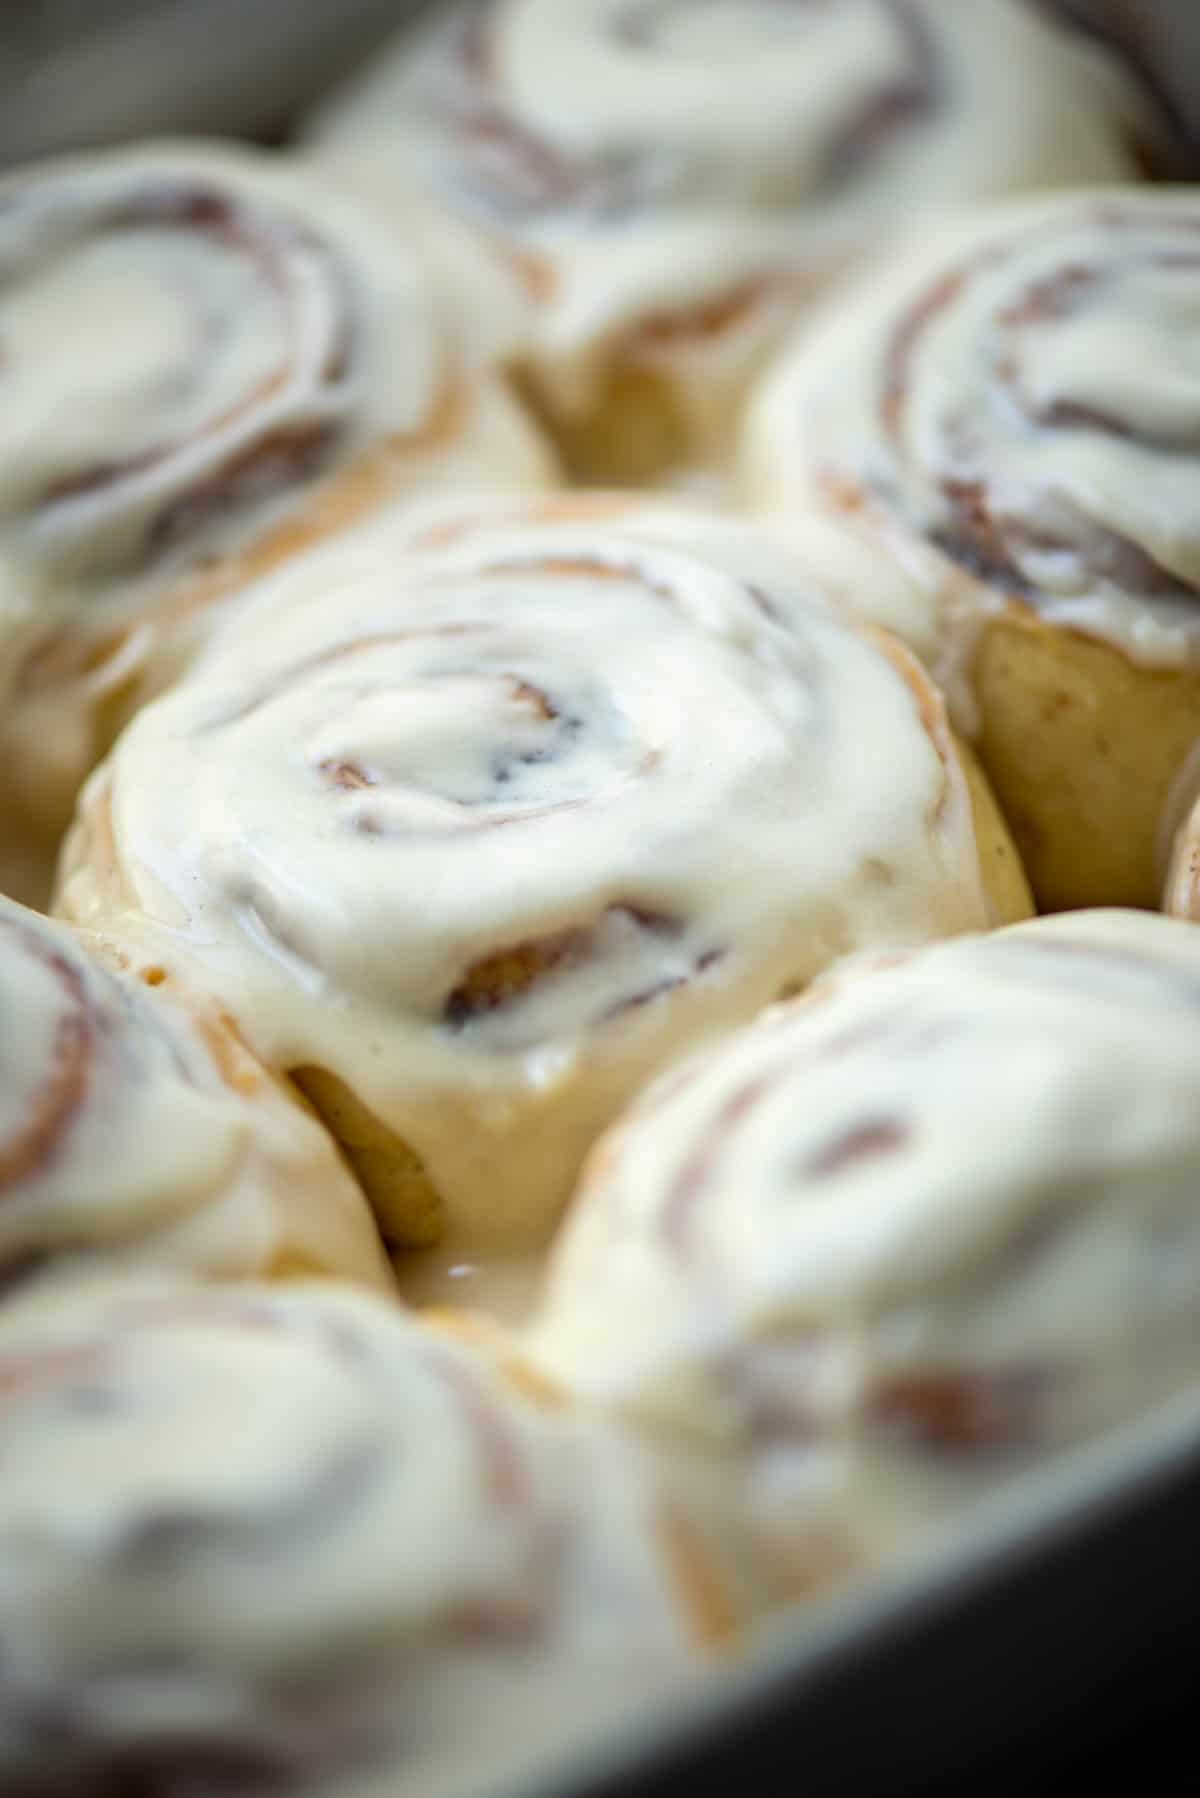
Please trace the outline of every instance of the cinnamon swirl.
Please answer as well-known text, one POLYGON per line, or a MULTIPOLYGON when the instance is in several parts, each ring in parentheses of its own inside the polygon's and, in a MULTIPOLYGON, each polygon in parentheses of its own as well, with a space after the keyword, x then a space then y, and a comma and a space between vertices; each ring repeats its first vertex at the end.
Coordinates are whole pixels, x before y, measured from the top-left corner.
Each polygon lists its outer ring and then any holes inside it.
POLYGON ((331 548, 274 577, 190 677, 138 717, 88 787, 65 860, 60 904, 80 921, 120 923, 150 959, 211 987, 267 1063, 301 1085, 344 1145, 395 1246, 441 1243, 436 1267, 462 1272, 544 1241, 591 1141, 645 1077, 703 1033, 740 1022, 853 947, 924 941, 1026 911, 1024 879, 981 781, 966 774, 934 690, 900 646, 849 622, 810 585, 804 567, 749 528, 697 507, 615 497, 491 500, 331 548))
POLYGON ((399 194, 414 185, 500 250, 524 276, 535 305, 530 339, 519 358, 531 392, 557 431, 577 475, 602 482, 646 480, 680 464, 724 462, 745 382, 783 328, 836 274, 921 209, 989 194, 1131 174, 1131 136, 1153 130, 1142 99, 1104 52, 1007 0, 536 0, 468 0, 422 25, 313 125, 314 153, 377 192, 399 194))
POLYGON ((1200 348, 1200 190, 1086 190, 984 210, 901 260, 815 326, 769 376, 750 415, 745 472, 750 499, 783 520, 815 507, 829 527, 840 580, 864 610, 898 631, 940 675, 977 745, 1044 907, 1157 903, 1164 869, 1159 846, 1177 778, 1200 731, 1200 489, 1196 477, 1200 348))
POLYGON ((351 1792, 374 1769, 438 1794, 507 1772, 514 1749, 525 1763, 616 1701, 664 1691, 703 1659, 705 1645, 661 1543, 653 1497, 631 1449, 530 1405, 477 1356, 420 1330, 394 1307, 330 1284, 285 1288, 200 1286, 162 1277, 124 1277, 36 1289, 0 1312, 0 1649, 0 1778, 6 1792, 116 1794, 204 1792, 214 1798, 351 1792))
POLYGON ((0 884, 33 901, 45 894, 46 867, 83 775, 107 747, 124 715, 175 671, 223 601, 265 568, 413 489, 464 477, 520 488, 547 483, 548 458, 493 368, 515 322, 512 299, 484 265, 471 265, 468 320, 462 247, 417 218, 381 217, 331 183, 262 152, 179 142, 32 166, 0 183, 0 766, 0 884))
POLYGON ((228 1017, 179 993, 161 969, 143 968, 143 984, 103 964, 107 947, 0 898, 0 1289, 25 1278, 48 1261, 95 1257, 233 1275, 327 1272, 379 1286, 391 1285, 387 1264, 371 1217, 321 1127, 249 1054, 228 1017))
POLYGON ((1144 913, 1077 913, 851 966, 661 1078, 594 1150, 551 1264, 543 1307, 526 1345, 533 1359, 574 1390, 631 1411, 670 1433, 710 1435, 746 1460, 767 1534, 781 1533, 818 1503, 893 1542, 997 1480, 1131 1416, 1195 1375, 1200 1346, 1200 941, 1192 927, 1144 913))

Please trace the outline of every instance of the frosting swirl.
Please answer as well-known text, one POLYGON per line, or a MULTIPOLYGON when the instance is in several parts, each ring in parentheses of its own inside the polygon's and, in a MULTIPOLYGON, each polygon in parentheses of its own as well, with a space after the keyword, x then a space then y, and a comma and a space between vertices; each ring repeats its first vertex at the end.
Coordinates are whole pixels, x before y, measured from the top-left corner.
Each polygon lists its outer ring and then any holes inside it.
POLYGON ((564 1681, 600 1679, 635 1630, 637 1678, 664 1678, 690 1658, 689 1627, 655 1543, 652 1500, 618 1450, 625 1495, 567 1424, 540 1414, 463 1348, 423 1332, 392 1308, 334 1286, 237 1289, 129 1277, 38 1288, 0 1313, 0 1434, 7 1465, 0 1502, 0 1769, 11 1779, 32 1771, 78 1790, 176 1790, 197 1779, 214 1792, 311 1790, 377 1762, 438 1773, 484 1752, 504 1713, 530 1724, 564 1681))
POLYGON ((398 1241, 427 1241, 448 1225, 478 1248, 536 1244, 554 1219, 588 1143, 639 1081, 687 1042, 806 982, 841 950, 881 942, 914 942, 988 922, 990 909, 965 779, 933 690, 898 648, 851 625, 808 586, 804 568, 741 525, 697 509, 608 496, 521 506, 493 500, 329 552, 273 583, 188 682, 139 716, 88 791, 61 899, 80 918, 122 917, 151 955, 186 961, 224 1000, 270 1065, 297 1071, 338 1131, 387 1156, 368 1120, 351 1121, 347 1093, 410 1149, 433 1190, 418 1222, 401 1207, 385 1221, 398 1241))
POLYGON ((1128 172, 1125 132, 1141 109, 1103 56, 1004 0, 593 0, 567 8, 553 0, 473 0, 424 27, 319 119, 313 133, 327 158, 388 167, 397 185, 412 179, 521 255, 538 301, 535 359, 562 404, 585 388, 615 343, 644 362, 742 359, 798 305, 912 207, 1061 181, 1118 178, 1128 172))
POLYGON ((1186 1047, 1200 1037, 1200 955, 1191 929, 1145 913, 1076 913, 891 957, 867 957, 663 1077, 595 1149, 554 1257, 530 1352, 568 1385, 680 1429, 717 1435, 764 1470, 763 1494, 827 1490, 835 1510, 930 1521, 932 1508, 1117 1421, 1176 1386, 1194 1362, 1196 1292, 1200 1283, 1196 1059, 1186 1047))
POLYGON ((862 601, 933 659, 954 610, 1016 600, 1061 625, 1114 642, 1138 659, 1166 666, 1195 658, 1200 578, 1200 517, 1194 479, 1198 429, 1200 203, 1189 189, 1135 192, 1083 191, 1001 207, 944 231, 797 344, 765 384, 749 429, 748 477, 759 498, 782 507, 811 501, 855 530, 880 533, 896 552, 861 568, 862 601))
POLYGON ((14 772, 7 836, 61 827, 78 783, 134 702, 177 670, 217 600, 239 590, 255 572, 413 488, 492 471, 503 485, 539 485, 548 475, 543 453, 488 366, 512 304, 497 282, 495 307, 479 285, 480 327, 469 333, 460 297, 447 298, 451 262, 421 220, 379 219, 364 201, 260 153, 179 144, 56 162, 11 176, 0 187, 0 674, 5 698, 0 750, 14 772))
POLYGON ((10 402, 2 426, 8 441, 0 512, 25 525, 47 554, 84 568, 162 550, 202 518, 202 508, 232 509, 242 487, 260 497, 320 463, 347 422, 358 387, 355 305, 330 246, 290 216, 202 178, 147 173, 97 192, 69 180, 42 179, 11 195, 3 215, 4 346, 10 402), (63 329, 86 281, 109 334, 101 356, 87 333, 74 337, 63 329), (68 392, 81 410, 65 410, 68 392))
POLYGON ((388 1271, 371 1220, 322 1132, 249 1055, 226 1020, 182 1001, 166 983, 153 992, 105 968, 86 941, 6 900, 0 902, 0 1284, 23 1277, 48 1258, 109 1254, 219 1274, 325 1269, 373 1284, 388 1284, 388 1271))

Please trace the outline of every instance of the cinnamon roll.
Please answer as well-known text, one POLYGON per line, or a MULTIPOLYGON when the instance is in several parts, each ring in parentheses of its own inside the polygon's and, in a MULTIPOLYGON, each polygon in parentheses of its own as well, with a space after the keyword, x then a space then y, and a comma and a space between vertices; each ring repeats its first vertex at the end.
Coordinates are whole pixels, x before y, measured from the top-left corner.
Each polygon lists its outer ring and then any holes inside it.
POLYGON ((1200 351, 1200 189, 1083 191, 981 211, 903 258, 798 341, 766 381, 748 422, 745 474, 750 500, 785 521, 815 508, 825 522, 837 578, 867 612, 899 632, 943 680, 996 788, 1043 908, 1109 903, 1155 906, 1162 886, 1164 825, 1177 813, 1176 783, 1200 730, 1200 487, 1197 482, 1196 366, 1200 351))
POLYGON ((924 941, 1028 910, 1022 874, 980 779, 967 775, 934 690, 900 646, 846 620, 809 582, 804 567, 749 528, 698 507, 609 496, 512 503, 501 498, 425 514, 416 536, 383 529, 274 577, 190 677, 136 719, 87 789, 65 859, 60 903, 68 916, 119 925, 156 965, 179 966, 218 995, 259 1055, 302 1087, 341 1142, 397 1247, 441 1243, 436 1266, 464 1273, 545 1240, 591 1141, 645 1077, 703 1033, 740 1022, 853 947, 924 941))
POLYGON ((50 1262, 92 1258, 158 1264, 215 1275, 332 1273, 377 1286, 391 1286, 388 1265, 370 1214, 320 1124, 250 1055, 231 1020, 209 1004, 188 998, 162 970, 143 966, 141 982, 108 965, 118 951, 0 898, 0 1290, 26 1278, 50 1262))
POLYGON ((530 335, 518 357, 529 391, 558 434, 575 473, 598 482, 646 480, 684 464, 724 464, 744 385, 784 326, 855 259, 914 215, 938 204, 1086 179, 1124 179, 1133 171, 1131 137, 1154 130, 1142 98, 1104 51, 1007 0, 510 0, 467 0, 420 27, 320 116, 309 133, 317 156, 384 196, 415 187, 497 249, 521 273, 535 306, 530 335))
POLYGON ((1146 913, 1074 913, 850 966, 662 1077, 594 1150, 551 1264, 543 1305, 526 1346, 533 1360, 573 1390, 629 1411, 670 1434, 711 1436, 745 1459, 762 1529, 779 1541, 820 1502, 882 1544, 901 1542, 1009 1475, 1126 1420, 1196 1376, 1200 1355, 1200 940, 1192 927, 1146 913))
POLYGON ((522 488, 547 484, 548 456, 494 369, 516 321, 511 295, 436 228, 395 211, 385 219, 331 183, 262 152, 179 142, 31 166, 0 183, 0 760, 5 770, 0 808, 0 886, 40 903, 48 864, 81 780, 136 702, 169 679, 224 602, 260 571, 416 488, 467 478, 522 488))
POLYGON ((237 1288, 128 1277, 55 1284, 0 1311, 0 1648, 0 1778, 7 1793, 116 1795, 202 1791, 213 1798, 354 1792, 373 1770, 440 1794, 504 1772, 515 1750, 525 1761, 618 1700, 670 1689, 709 1653, 660 1539, 660 1521, 632 1450, 535 1407, 479 1357, 419 1329, 396 1308, 333 1285, 237 1288))

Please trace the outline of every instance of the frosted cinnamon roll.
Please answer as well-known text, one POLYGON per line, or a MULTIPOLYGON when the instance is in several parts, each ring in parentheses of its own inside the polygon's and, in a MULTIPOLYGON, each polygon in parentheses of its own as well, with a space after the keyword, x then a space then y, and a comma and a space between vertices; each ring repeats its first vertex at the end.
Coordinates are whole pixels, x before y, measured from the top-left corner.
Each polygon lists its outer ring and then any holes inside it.
POLYGON ((751 500, 785 521, 815 507, 828 524, 836 577, 866 612, 898 631, 940 676, 994 783, 1043 908, 1109 903, 1157 904, 1171 823, 1178 822, 1177 780, 1200 730, 1200 485, 1197 481, 1197 363, 1200 356, 1200 189, 1084 191, 982 211, 880 273, 794 346, 766 381, 749 419, 745 475, 751 500))
POLYGON ((760 1523, 780 1541, 819 1504, 885 1542, 899 1539, 1004 1477, 1120 1422, 1196 1375, 1200 1345, 1200 940, 1192 927, 1140 912, 1074 913, 849 967, 662 1077, 593 1151, 550 1268, 544 1302, 526 1349, 557 1380, 672 1432, 713 1437, 747 1462, 760 1523))
POLYGON ((492 501, 327 551, 271 581, 188 679, 138 717, 88 787, 66 856, 59 904, 79 921, 119 923, 150 958, 209 985, 268 1064, 296 1079, 344 1145, 395 1246, 441 1243, 438 1266, 467 1275, 476 1264, 543 1243, 592 1139, 647 1076, 701 1034, 741 1021, 851 948, 922 941, 1026 910, 1024 880, 985 788, 960 759, 934 689, 899 645, 844 620, 794 560, 748 528, 699 508, 600 496, 531 502, 492 501))
POLYGON ((187 998, 162 970, 143 966, 141 983, 104 962, 119 955, 110 946, 0 899, 0 1291, 53 1261, 95 1258, 164 1265, 214 1275, 289 1275, 324 1272, 383 1287, 392 1283, 379 1236, 361 1196, 319 1123, 250 1055, 232 1022, 209 1003, 187 998))
POLYGON ((91 1795, 199 1791, 216 1798, 343 1792, 376 1767, 439 1794, 525 1759, 617 1697, 667 1687, 703 1658, 706 1646, 660 1540, 660 1521, 631 1451, 534 1407, 479 1358, 421 1331, 394 1307, 332 1285, 237 1289, 148 1277, 60 1283, 0 1311, 0 1647, 0 1775, 6 1791, 91 1795))
POLYGON ((31 166, 0 183, 0 754, 6 772, 0 809, 0 885, 36 901, 79 783, 135 703, 170 677, 223 602, 264 569, 414 489, 468 478, 523 488, 547 483, 548 456, 494 370, 514 324, 511 295, 429 226, 396 210, 386 219, 318 176, 263 153, 180 142, 31 166))
POLYGON ((1131 133, 1150 126, 1141 100, 1104 53, 1007 0, 479 0, 469 0, 423 23, 314 124, 315 154, 385 196, 415 186, 506 256, 523 275, 536 311, 521 363, 534 400, 553 423, 576 474, 599 482, 647 480, 679 465, 724 463, 744 385, 784 326, 857 257, 917 213, 946 202, 1085 179, 1124 179, 1132 172, 1131 133))

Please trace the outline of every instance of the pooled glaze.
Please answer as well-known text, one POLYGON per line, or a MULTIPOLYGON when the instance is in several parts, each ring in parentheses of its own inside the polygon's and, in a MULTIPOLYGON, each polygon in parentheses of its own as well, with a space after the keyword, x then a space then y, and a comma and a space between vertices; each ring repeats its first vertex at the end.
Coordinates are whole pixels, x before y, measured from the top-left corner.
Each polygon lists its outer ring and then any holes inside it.
POLYGON ((516 327, 512 296, 417 216, 380 216, 321 177, 252 150, 170 142, 33 166, 0 185, 0 685, 4 698, 0 751, 7 769, 6 837, 61 827, 78 781, 109 742, 121 713, 175 670, 217 600, 245 583, 253 572, 410 489, 473 477, 513 487, 544 485, 550 473, 546 455, 494 374, 494 359, 516 327))
POLYGON ((508 1766, 507 1718, 524 1750, 556 1736, 555 1709, 591 1687, 649 1693, 700 1656, 685 1602, 673 1583, 650 1484, 641 1480, 636 1452, 522 1399, 483 1358, 419 1328, 395 1307, 335 1286, 207 1287, 146 1275, 47 1285, 0 1309, 0 1778, 34 1773, 57 1790, 341 1791, 343 1780, 379 1765, 437 1791, 468 1769, 508 1766))
POLYGON ((1191 927, 1140 912, 1074 913, 903 955, 852 960, 794 1002, 664 1075, 594 1150, 550 1266, 543 1306, 525 1346, 533 1359, 572 1389, 676 1430, 713 1438, 754 1463, 768 1513, 824 1492, 836 1515, 927 1525, 941 1503, 1137 1413, 1195 1366, 1200 1283, 1200 943, 1191 927))
POLYGON ((609 496, 528 503, 497 499, 428 513, 415 535, 392 529, 311 558, 268 584, 184 684, 140 715, 89 787, 65 862, 60 905, 80 921, 118 920, 147 956, 183 965, 217 993, 270 1066, 327 1069, 413 1150, 439 1194, 454 1262, 541 1245, 591 1141, 648 1074, 705 1033, 740 1022, 850 949, 922 941, 992 922, 966 782, 933 689, 901 650, 849 623, 810 586, 803 566, 739 523, 693 508, 609 496))
POLYGON ((317 1269, 381 1287, 391 1283, 377 1231, 356 1188, 318 1124, 252 1058, 226 1019, 177 995, 168 981, 153 990, 103 964, 107 947, 0 898, 0 1288, 54 1257, 97 1256, 228 1276, 317 1269))
POLYGON ((1200 189, 1094 189, 999 205, 952 223, 844 298, 787 353, 765 381, 748 419, 744 475, 751 503, 786 517, 812 506, 842 534, 840 578, 863 610, 894 629, 936 669, 969 660, 969 635, 988 612, 1017 601, 1057 624, 1114 643, 1137 661, 1166 667, 1196 660, 1200 643, 1200 523, 1195 457, 1200 447, 1200 189))
POLYGON ((520 257, 538 302, 532 352, 560 405, 586 408, 595 375, 618 340, 626 357, 713 376, 750 356, 809 297, 913 208, 1080 179, 1124 179, 1131 171, 1128 137, 1143 111, 1105 56, 1005 0, 692 0, 666 5, 626 0, 473 0, 419 29, 320 116, 312 132, 321 156, 398 191, 413 183, 520 257))

